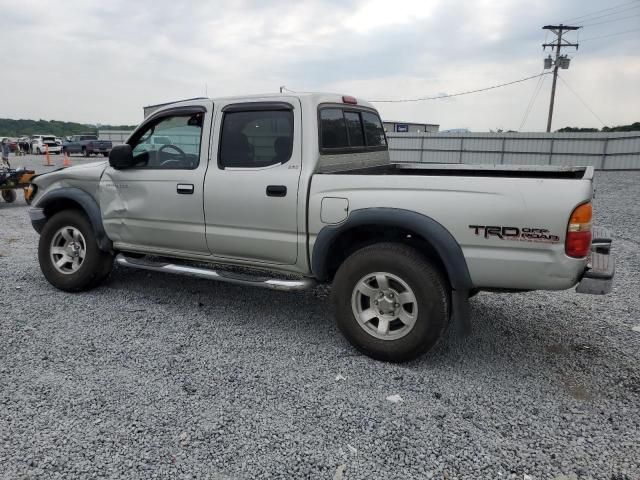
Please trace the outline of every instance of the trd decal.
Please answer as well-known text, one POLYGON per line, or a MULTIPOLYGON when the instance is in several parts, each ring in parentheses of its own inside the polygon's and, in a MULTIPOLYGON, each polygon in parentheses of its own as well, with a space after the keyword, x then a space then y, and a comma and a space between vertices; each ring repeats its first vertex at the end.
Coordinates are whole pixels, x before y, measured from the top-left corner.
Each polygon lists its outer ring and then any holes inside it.
POLYGON ((534 242, 554 243, 558 243, 560 240, 559 236, 551 234, 549 230, 541 228, 523 227, 490 226, 478 225, 469 225, 469 228, 474 230, 475 235, 481 235, 485 238, 497 238, 501 240, 510 240, 534 242))

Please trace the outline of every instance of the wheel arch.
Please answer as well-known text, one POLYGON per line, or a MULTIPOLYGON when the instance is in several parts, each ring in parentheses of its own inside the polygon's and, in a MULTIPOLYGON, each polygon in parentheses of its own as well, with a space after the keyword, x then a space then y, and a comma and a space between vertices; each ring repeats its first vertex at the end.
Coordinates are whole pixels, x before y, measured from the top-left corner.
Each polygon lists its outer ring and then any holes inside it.
POLYGON ((42 216, 38 217, 44 221, 36 222, 31 220, 35 230, 39 233, 46 222, 50 218, 58 212, 69 209, 81 210, 87 217, 92 227, 100 250, 107 252, 112 251, 112 243, 105 232, 102 220, 101 212, 99 206, 93 197, 85 191, 75 187, 63 187, 48 192, 38 200, 34 209, 42 211, 42 216))
POLYGON ((376 243, 394 241, 416 247, 422 253, 436 262, 446 276, 452 288, 456 290, 470 290, 473 286, 464 255, 460 246, 451 233, 443 226, 432 218, 409 210, 390 208, 368 208, 351 212, 347 220, 341 224, 324 227, 317 236, 313 249, 311 262, 312 272, 320 281, 330 281, 341 264, 350 254, 363 247, 376 243))

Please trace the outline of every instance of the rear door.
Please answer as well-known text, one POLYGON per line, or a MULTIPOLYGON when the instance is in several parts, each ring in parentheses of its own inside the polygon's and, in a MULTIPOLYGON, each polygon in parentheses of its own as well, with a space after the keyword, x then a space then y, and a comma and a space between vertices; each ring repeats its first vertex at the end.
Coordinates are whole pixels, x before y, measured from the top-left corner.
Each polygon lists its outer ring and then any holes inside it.
POLYGON ((274 264, 290 265, 295 263, 297 258, 297 215, 298 187, 301 171, 301 108, 299 99, 292 97, 282 101, 221 102, 217 115, 212 151, 212 161, 206 177, 204 198, 207 242, 211 252, 216 257, 274 264))
POLYGON ((105 230, 118 248, 140 251, 148 251, 209 256, 205 235, 203 200, 203 183, 208 163, 208 149, 212 118, 213 104, 210 99, 163 110, 151 116, 127 141, 132 146, 134 157, 138 162, 135 168, 116 170, 109 166, 102 177, 100 187, 100 200, 105 230), (162 135, 171 141, 158 149, 150 148, 149 139, 154 135, 162 135))

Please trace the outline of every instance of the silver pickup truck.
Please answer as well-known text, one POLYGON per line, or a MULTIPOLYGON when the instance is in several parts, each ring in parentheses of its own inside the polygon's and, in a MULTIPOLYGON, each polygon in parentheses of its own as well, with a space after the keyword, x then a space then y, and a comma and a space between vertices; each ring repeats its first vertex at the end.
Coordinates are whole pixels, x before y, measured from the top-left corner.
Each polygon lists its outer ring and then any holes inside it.
POLYGON ((390 163, 385 133, 376 109, 360 99, 332 94, 299 94, 191 100, 167 105, 146 118, 124 145, 114 147, 106 161, 63 169, 34 177, 30 218, 40 237, 38 253, 41 268, 49 283, 67 292, 95 288, 110 274, 114 260, 121 266, 282 290, 303 290, 317 283, 332 283, 332 299, 338 326, 352 345, 373 358, 401 362, 421 355, 436 343, 452 320, 465 332, 470 326, 468 299, 480 290, 498 291, 559 290, 577 286, 578 293, 609 293, 615 269, 607 231, 592 228, 593 169, 390 163))

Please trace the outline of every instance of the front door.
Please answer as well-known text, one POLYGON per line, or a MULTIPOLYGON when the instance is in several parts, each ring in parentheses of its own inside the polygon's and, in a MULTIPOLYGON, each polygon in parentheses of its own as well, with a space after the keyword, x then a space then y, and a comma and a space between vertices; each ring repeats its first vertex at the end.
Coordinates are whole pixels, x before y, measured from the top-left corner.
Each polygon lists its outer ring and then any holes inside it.
POLYGON ((100 200, 105 230, 117 248, 160 253, 182 253, 190 255, 209 255, 205 235, 203 201, 203 185, 208 162, 209 133, 213 114, 213 105, 211 101, 200 101, 190 105, 167 109, 152 116, 129 139, 137 165, 133 168, 117 170, 109 166, 102 177, 100 185, 100 200))
POLYGON ((258 101, 221 104, 217 116, 212 155, 217 155, 217 161, 212 160, 205 182, 204 197, 207 240, 212 256, 273 264, 291 265, 295 263, 298 255, 298 220, 297 216, 298 196, 298 187, 301 171, 301 116, 299 99, 291 98, 288 102, 258 101))

